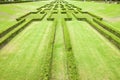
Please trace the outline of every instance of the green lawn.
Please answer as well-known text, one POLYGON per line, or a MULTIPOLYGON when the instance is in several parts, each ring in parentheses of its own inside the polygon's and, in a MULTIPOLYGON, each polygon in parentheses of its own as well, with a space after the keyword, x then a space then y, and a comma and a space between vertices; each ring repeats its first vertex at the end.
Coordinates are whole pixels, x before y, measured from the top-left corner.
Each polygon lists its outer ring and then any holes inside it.
POLYGON ((7 33, 1 37, 0 34, 0 44, 7 39, 8 43, 0 49, 0 80, 77 80, 120 80, 120 50, 113 42, 112 44, 113 38, 120 41, 119 32, 117 37, 115 33, 116 31, 120 31, 120 22, 119 18, 120 8, 119 10, 120 5, 116 4, 109 4, 94 2, 67 1, 70 3, 83 9, 81 11, 88 11, 97 15, 103 17, 105 23, 112 25, 108 28, 116 30, 115 31, 113 32, 92 21, 93 16, 91 16, 88 14, 83 14, 78 11, 80 13, 74 13, 74 10, 66 10, 65 13, 61 13, 62 9, 60 4, 63 4, 64 8, 68 9, 68 6, 61 2, 48 4, 52 1, 40 1, 36 2, 22 3, 12 4, 8 4, 0 5, 0 19, 0 33, 4 31, 9 28, 17 22, 15 19, 29 12, 37 11, 36 9, 42 6, 44 6, 41 11, 30 15, 21 19, 27 19, 20 25, 12 29, 7 33), (77 20, 73 14, 73 13, 79 18, 87 18, 93 24, 97 25, 99 30, 96 30, 94 25, 90 25, 87 21, 83 20, 77 20), (35 20, 31 23, 24 27, 24 25, 35 18, 35 20), (99 31, 106 33, 107 38, 103 35, 99 31), (112 19, 117 17, 117 20, 111 21, 112 19), (39 20, 42 16, 43 18, 44 19, 39 20), (49 9, 51 5, 52 6, 50 11, 49 9), (41 14, 40 12, 45 12, 45 13, 41 14), (47 4, 47 7, 43 5, 47 4), (45 10, 43 9, 47 9, 47 11, 45 10), (46 15, 43 17, 44 14, 46 15))
POLYGON ((36 9, 50 2, 48 1, 40 1, 38 2, 32 2, 24 3, 10 4, 6 4, 0 5, 0 23, 3 23, 1 24, 0 25, 0 31, 1 33, 1 28, 4 30, 3 28, 5 28, 5 29, 15 24, 16 22, 16 18, 17 18, 24 15, 25 14, 32 11, 36 11, 36 9))
POLYGON ((120 13, 119 15, 120 11, 119 7, 120 9, 120 4, 110 4, 106 3, 92 2, 87 2, 73 1, 69 1, 69 3, 73 4, 81 8, 82 8, 83 11, 88 11, 100 16, 103 17, 104 20, 109 22, 109 24, 114 25, 112 26, 116 27, 120 29, 120 13))
POLYGON ((51 24, 51 22, 47 23, 49 24, 44 24, 47 22, 43 21, 45 22, 37 22, 33 23, 29 26, 22 32, 17 36, 6 46, 1 50, 0 51, 0 80, 22 80, 20 79, 25 80, 23 79, 30 80, 38 80, 40 77, 41 71, 40 71, 41 69, 42 59, 43 61, 42 56, 46 55, 45 54, 44 47, 47 42, 47 36, 50 34, 48 34, 51 24), (34 31, 36 32, 33 32, 34 31))
POLYGON ((120 66, 119 63, 120 65, 119 59, 120 61, 120 54, 119 50, 118 50, 109 42, 95 30, 89 25, 87 23, 83 22, 74 21, 72 22, 67 22, 69 31, 71 37, 71 41, 73 48, 74 53, 78 67, 79 71, 80 77, 82 80, 105 80, 103 79, 108 80, 118 80, 116 79, 120 78, 120 73, 118 72, 120 69, 118 66, 120 66), (75 25, 72 25, 73 24, 75 25), (99 74, 96 74, 97 73, 99 74))

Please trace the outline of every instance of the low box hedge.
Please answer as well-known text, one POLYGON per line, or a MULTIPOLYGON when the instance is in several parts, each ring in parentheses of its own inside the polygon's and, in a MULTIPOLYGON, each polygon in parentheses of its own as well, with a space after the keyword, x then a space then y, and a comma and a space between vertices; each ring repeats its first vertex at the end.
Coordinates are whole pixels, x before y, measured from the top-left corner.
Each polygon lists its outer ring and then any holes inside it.
POLYGON ((102 27, 107 30, 114 34, 120 38, 120 31, 113 29, 112 26, 109 25, 103 21, 101 21, 97 19, 93 19, 93 21, 94 21, 102 27))
POLYGON ((20 25, 24 22, 25 22, 25 18, 24 20, 22 20, 19 22, 18 22, 14 25, 10 27, 6 30, 0 33, 0 38, 4 37, 5 35, 20 25))
POLYGON ((111 42, 118 48, 120 49, 120 38, 119 38, 107 30, 106 30, 99 25, 90 20, 86 19, 87 24, 88 23, 94 28, 101 34, 105 37, 111 42))

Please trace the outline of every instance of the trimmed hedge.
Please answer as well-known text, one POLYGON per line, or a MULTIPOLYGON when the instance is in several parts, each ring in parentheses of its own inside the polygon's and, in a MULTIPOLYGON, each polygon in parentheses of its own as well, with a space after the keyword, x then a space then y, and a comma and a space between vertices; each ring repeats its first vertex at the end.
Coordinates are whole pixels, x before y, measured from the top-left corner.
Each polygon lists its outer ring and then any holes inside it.
POLYGON ((32 14, 36 14, 41 11, 39 10, 35 12, 30 12, 16 19, 18 21, 22 20, 21 19, 26 17, 32 14))
POLYGON ((76 14, 80 13, 78 11, 74 11, 75 15, 76 14))
POLYGON ((64 12, 61 12, 61 14, 67 14, 66 11, 62 11, 64 12))
POLYGON ((62 8, 62 10, 66 10, 66 8, 62 8))
POLYGON ((8 4, 19 3, 23 3, 30 2, 34 2, 32 1, 0 1, 0 4, 8 4))
POLYGON ((52 14, 57 14, 58 12, 58 10, 54 10, 53 9, 52 14))
POLYGON ((47 18, 48 21, 54 21, 54 18, 47 18))
POLYGON ((41 14, 45 14, 45 12, 43 11, 41 12, 39 13, 41 14))
POLYGON ((51 77, 52 61, 53 61, 53 51, 55 39, 56 29, 56 23, 57 25, 56 19, 54 23, 53 21, 53 26, 52 24, 51 29, 49 33, 51 35, 47 37, 50 37, 48 38, 49 40, 48 44, 46 45, 48 45, 45 57, 44 59, 45 59, 44 63, 42 67, 42 73, 41 71, 42 74, 40 78, 42 79, 40 80, 49 80, 51 77))
POLYGON ((78 11, 83 14, 87 14, 91 16, 100 20, 102 20, 104 19, 92 13, 85 11, 86 12, 81 11, 82 9, 81 8, 77 8, 78 11))
POLYGON ((31 14, 31 12, 28 13, 16 19, 18 21, 27 16, 31 14))
POLYGON ((72 21, 72 18, 64 18, 65 21, 72 21))
POLYGON ((86 19, 87 24, 88 23, 100 33, 105 37, 116 46, 116 47, 120 49, 120 38, 119 38, 107 30, 103 28, 97 24, 90 20, 86 19))
MULTIPOLYGON (((32 19, 27 22, 25 22, 25 18, 22 23, 22 20, 21 23, 18 24, 22 24, 24 21, 25 23, 22 27, 19 28, 15 31, 10 33, 9 31, 9 35, 8 35, 4 38, 3 36, 4 40, 3 38, 2 42, 0 42, 0 50, 2 48, 8 43, 18 34, 22 31, 30 24, 35 21, 40 21, 47 15, 45 14, 40 18, 38 18, 32 19)), ((20 25, 15 25, 17 26, 12 29, 13 30, 19 26, 20 25)))
POLYGON ((53 13, 51 12, 47 19, 49 21, 53 21, 55 19, 53 18, 52 17, 53 13))
POLYGON ((10 27, 6 30, 0 33, 0 38, 4 37, 5 35, 20 25, 24 22, 25 22, 25 19, 21 21, 10 27))
POLYGON ((115 30, 109 25, 102 21, 96 20, 98 19, 93 19, 93 21, 94 21, 102 27, 107 30, 114 34, 120 38, 120 32, 116 30, 115 30))
POLYGON ((89 12, 86 12, 80 11, 81 13, 90 15, 91 16, 100 20, 102 20, 104 19, 96 15, 89 12))
POLYGON ((85 20, 88 19, 83 16, 78 16, 78 14, 72 13, 75 18, 80 21, 87 21, 85 20))
POLYGON ((59 12, 52 12, 53 14, 57 14, 59 12))
POLYGON ((10 33, 12 34, 5 39, 5 40, 0 43, 0 49, 1 49, 8 43, 17 35, 22 31, 30 24, 32 23, 32 20, 29 21, 29 22, 24 25, 16 31, 12 33, 10 33))
POLYGON ((48 14, 46 13, 42 16, 41 20, 48 14))
POLYGON ((65 21, 63 19, 62 21, 63 32, 64 38, 64 42, 66 51, 67 65, 68 76, 69 80, 79 80, 79 76, 78 71, 76 65, 76 63, 73 51, 72 52, 72 47, 70 38, 68 29, 65 21))
POLYGON ((104 19, 92 13, 88 12, 88 14, 100 20, 102 20, 104 19))
POLYGON ((65 21, 71 21, 72 19, 72 18, 68 12, 67 12, 66 16, 67 14, 67 18, 64 18, 65 21))

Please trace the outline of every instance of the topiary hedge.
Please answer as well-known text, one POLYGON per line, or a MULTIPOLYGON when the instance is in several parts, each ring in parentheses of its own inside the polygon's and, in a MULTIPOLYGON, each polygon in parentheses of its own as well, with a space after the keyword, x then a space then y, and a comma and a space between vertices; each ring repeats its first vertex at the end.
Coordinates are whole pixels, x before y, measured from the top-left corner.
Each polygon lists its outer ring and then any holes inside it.
POLYGON ((114 34, 120 38, 120 31, 113 29, 112 26, 109 25, 103 21, 99 21, 98 19, 93 19, 95 22, 105 29, 109 31, 114 34))
POLYGON ((70 38, 68 29, 65 21, 63 19, 62 21, 62 25, 64 38, 64 42, 66 51, 67 65, 68 76, 69 80, 79 80, 79 76, 78 71, 76 65, 76 63, 73 51, 72 52, 72 47, 70 38))
POLYGON ((10 27, 6 30, 0 33, 0 38, 4 37, 5 35, 20 25, 24 22, 25 22, 25 19, 21 21, 16 23, 16 24, 10 27))

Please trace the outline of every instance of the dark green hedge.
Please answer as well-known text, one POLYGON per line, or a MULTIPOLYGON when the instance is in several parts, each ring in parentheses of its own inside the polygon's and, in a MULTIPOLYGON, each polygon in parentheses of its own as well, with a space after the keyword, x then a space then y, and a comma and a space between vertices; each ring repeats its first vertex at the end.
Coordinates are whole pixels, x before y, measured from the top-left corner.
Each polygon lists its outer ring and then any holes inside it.
POLYGON ((23 3, 30 2, 34 2, 32 0, 30 1, 0 1, 0 4, 6 4, 19 3, 23 3))

